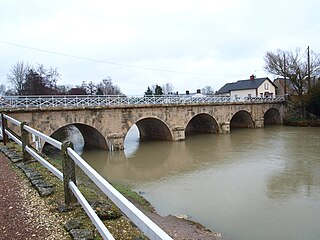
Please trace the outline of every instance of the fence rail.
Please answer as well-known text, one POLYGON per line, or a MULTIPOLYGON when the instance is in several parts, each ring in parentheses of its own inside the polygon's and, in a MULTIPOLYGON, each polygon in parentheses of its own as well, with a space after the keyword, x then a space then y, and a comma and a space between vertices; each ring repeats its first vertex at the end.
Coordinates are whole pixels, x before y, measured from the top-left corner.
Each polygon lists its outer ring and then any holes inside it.
POLYGON ((65 203, 70 204, 73 198, 78 201, 96 227, 103 239, 114 240, 114 238, 77 187, 76 185, 75 176, 72 176, 72 171, 74 174, 74 164, 78 165, 89 178, 98 186, 130 220, 148 237, 152 240, 171 240, 173 239, 152 221, 130 202, 99 174, 74 151, 69 142, 62 143, 28 126, 25 122, 21 122, 9 116, 1 113, 2 127, 3 143, 6 144, 7 138, 8 136, 20 146, 22 146, 23 156, 24 162, 31 156, 44 166, 64 183, 65 203), (62 151, 64 157, 62 167, 63 173, 58 169, 52 165, 46 160, 33 148, 29 144, 29 136, 25 133, 32 134, 62 151), (21 136, 19 136, 6 126, 8 121, 15 125, 20 126, 21 130, 21 136))
POLYGON ((0 99, 0 108, 6 109, 19 108, 25 109, 28 108, 67 108, 90 107, 116 106, 127 105, 135 105, 150 104, 154 105, 173 104, 177 105, 190 104, 231 103, 247 103, 251 102, 255 103, 268 102, 284 102, 284 96, 266 97, 241 97, 231 96, 209 95, 187 95, 179 96, 181 95, 141 96, 127 96, 105 95, 98 96, 94 95, 85 96, 81 95, 69 95, 63 96, 55 95, 53 96, 5 96, 0 99))

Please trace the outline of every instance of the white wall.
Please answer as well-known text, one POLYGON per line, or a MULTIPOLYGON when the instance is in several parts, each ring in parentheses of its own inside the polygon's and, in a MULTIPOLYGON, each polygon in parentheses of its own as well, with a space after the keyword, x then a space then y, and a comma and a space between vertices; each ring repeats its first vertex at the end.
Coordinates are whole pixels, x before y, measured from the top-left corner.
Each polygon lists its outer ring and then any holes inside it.
POLYGON ((274 86, 267 80, 266 80, 259 86, 258 91, 258 96, 260 96, 260 93, 264 94, 266 92, 272 93, 274 97, 276 94, 276 90, 274 86))
POLYGON ((256 89, 247 89, 245 90, 239 90, 231 91, 231 96, 233 96, 237 95, 239 97, 248 97, 249 94, 251 94, 251 97, 256 97, 256 89))
POLYGON ((256 89, 237 90, 231 91, 231 96, 245 97, 249 97, 248 96, 250 93, 251 97, 260 97, 260 93, 262 93, 264 97, 265 96, 265 92, 269 92, 269 94, 273 94, 274 97, 276 94, 276 89, 272 83, 271 85, 271 82, 267 80, 265 80, 258 88, 256 92, 256 89))

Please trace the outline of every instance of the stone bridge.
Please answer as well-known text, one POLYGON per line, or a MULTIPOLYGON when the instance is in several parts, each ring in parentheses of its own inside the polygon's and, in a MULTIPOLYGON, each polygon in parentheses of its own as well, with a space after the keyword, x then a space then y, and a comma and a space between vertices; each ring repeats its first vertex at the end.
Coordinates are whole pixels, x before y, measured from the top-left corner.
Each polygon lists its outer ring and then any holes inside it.
POLYGON ((285 114, 285 107, 283 102, 269 102, 253 103, 248 102, 246 103, 214 103, 182 104, 170 104, 154 105, 150 104, 136 105, 104 106, 90 107, 43 109, 14 109, 3 111, 8 115, 20 121, 27 122, 28 125, 42 132, 59 140, 63 140, 64 135, 63 132, 71 126, 76 127, 82 135, 84 140, 84 147, 89 148, 96 147, 104 149, 115 150, 120 150, 124 148, 124 140, 130 128, 135 124, 138 128, 142 139, 159 139, 173 141, 183 140, 189 135, 195 133, 230 133, 230 129, 237 128, 260 128, 267 124, 281 124, 285 114))

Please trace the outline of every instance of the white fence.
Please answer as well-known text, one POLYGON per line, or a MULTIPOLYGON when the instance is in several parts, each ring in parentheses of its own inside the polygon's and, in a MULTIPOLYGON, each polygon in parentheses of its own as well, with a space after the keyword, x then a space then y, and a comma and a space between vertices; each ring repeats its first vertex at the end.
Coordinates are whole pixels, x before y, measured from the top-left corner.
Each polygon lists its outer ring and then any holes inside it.
MULTIPOLYGON (((173 239, 152 221, 130 202, 99 174, 88 164, 70 147, 66 143, 62 143, 30 127, 23 122, 23 123, 5 114, 1 114, 4 145, 6 142, 6 136, 15 141, 18 145, 22 147, 24 158, 26 153, 28 153, 44 166, 65 184, 65 195, 71 191, 98 230, 103 239, 114 240, 114 238, 100 219, 77 187, 76 185, 75 178, 69 177, 65 175, 41 156, 36 150, 30 146, 28 141, 29 137, 24 135, 23 132, 26 134, 31 134, 44 141, 61 150, 66 158, 65 161, 69 161, 73 164, 78 165, 83 171, 102 191, 107 196, 111 199, 114 203, 138 228, 148 237, 152 240, 171 240, 173 239), (15 125, 19 126, 21 129, 21 137, 18 136, 6 126, 8 121, 15 125), (65 150, 63 146, 67 146, 65 150)), ((70 164, 62 164, 64 173, 69 171, 65 171, 64 166, 70 164)))
POLYGON ((141 96, 127 96, 105 95, 97 96, 99 95, 90 95, 86 96, 80 95, 77 96, 73 95, 67 95, 63 96, 56 95, 52 96, 5 96, 0 99, 0 108, 6 109, 19 108, 25 109, 26 108, 66 108, 89 107, 96 107, 124 105, 135 105, 150 104, 154 105, 169 104, 196 104, 225 103, 240 103, 242 102, 247 103, 251 102, 255 103, 268 102, 284 102, 284 96, 269 97, 265 98, 259 97, 245 97, 245 98, 229 96, 209 95, 192 96, 188 95, 179 96, 181 95, 141 96))

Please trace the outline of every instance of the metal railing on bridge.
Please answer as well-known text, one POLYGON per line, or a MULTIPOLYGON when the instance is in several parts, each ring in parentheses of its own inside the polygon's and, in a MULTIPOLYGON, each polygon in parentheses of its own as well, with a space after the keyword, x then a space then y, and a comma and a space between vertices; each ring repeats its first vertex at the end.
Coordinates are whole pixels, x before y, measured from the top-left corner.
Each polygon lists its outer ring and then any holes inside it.
POLYGON ((130 202, 99 174, 83 159, 74 151, 70 142, 66 142, 62 143, 28 126, 25 122, 21 122, 5 114, 1 114, 2 136, 5 145, 9 138, 22 147, 23 155, 23 160, 27 162, 31 156, 45 167, 64 183, 65 204, 69 204, 77 200, 85 211, 99 232, 103 239, 114 240, 114 238, 95 212, 78 188, 76 184, 75 169, 76 164, 95 184, 146 236, 152 240, 172 240, 172 238, 159 227, 130 202), (62 172, 46 160, 41 155, 36 149, 32 147, 29 141, 30 138, 29 133, 36 137, 60 150, 63 156, 62 163, 62 172), (21 131, 21 136, 20 136, 8 127, 8 122, 19 127, 21 131))
POLYGON ((67 108, 90 107, 116 106, 127 105, 141 105, 145 104, 158 105, 173 104, 177 105, 194 104, 211 104, 218 103, 222 104, 227 103, 242 103, 283 102, 284 100, 284 96, 267 97, 240 97, 232 96, 210 95, 164 95, 158 96, 154 95, 148 96, 139 96, 95 95, 54 95, 52 96, 3 96, 0 100, 0 108, 5 109, 16 109, 39 108, 41 109, 46 108, 67 108))

